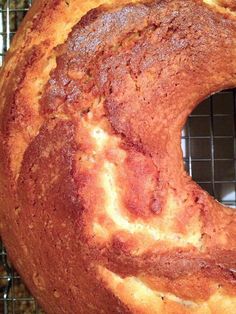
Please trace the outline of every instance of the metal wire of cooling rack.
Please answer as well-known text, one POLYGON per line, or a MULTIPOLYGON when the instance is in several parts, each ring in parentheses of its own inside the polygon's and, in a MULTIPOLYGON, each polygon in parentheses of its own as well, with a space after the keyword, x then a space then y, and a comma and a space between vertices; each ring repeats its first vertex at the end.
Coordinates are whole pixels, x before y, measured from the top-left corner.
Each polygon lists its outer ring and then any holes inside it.
POLYGON ((199 105, 190 116, 184 129, 182 135, 182 147, 186 169, 196 182, 198 183, 207 191, 219 201, 225 205, 236 208, 236 89, 232 90, 226 90, 212 96, 199 105))
MULTIPOLYGON (((182 133, 182 147, 186 169, 193 178, 207 191, 225 205, 236 207, 236 90, 228 90, 217 94, 204 101, 190 116, 182 133)), ((43 313, 22 282, 18 274, 14 271, 7 258, 7 254, 2 244, 0 242, 0 313, 7 314, 38 314, 43 313)), ((2 62, 5 54, 10 45, 11 40, 20 23, 31 4, 30 0, 0 0, 0 65, 2 62)))

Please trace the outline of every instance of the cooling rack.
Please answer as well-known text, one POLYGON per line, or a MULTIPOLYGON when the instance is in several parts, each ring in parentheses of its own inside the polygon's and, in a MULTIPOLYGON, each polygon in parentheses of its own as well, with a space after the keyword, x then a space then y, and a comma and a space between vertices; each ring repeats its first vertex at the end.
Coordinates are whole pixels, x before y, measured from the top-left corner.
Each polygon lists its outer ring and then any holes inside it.
MULTIPOLYGON (((209 98, 202 103, 197 108, 190 116, 182 133, 182 147, 186 169, 193 178, 207 191, 225 205, 236 207, 236 90, 228 90, 219 93, 209 98)), ((20 278, 8 261, 7 254, 2 244, 0 242, 0 313, 7 314, 41 314, 43 313, 33 298, 25 287, 20 278)), ((11 40, 19 25, 31 4, 30 0, 0 0, 0 64, 2 63, 5 54, 10 45, 11 40)))

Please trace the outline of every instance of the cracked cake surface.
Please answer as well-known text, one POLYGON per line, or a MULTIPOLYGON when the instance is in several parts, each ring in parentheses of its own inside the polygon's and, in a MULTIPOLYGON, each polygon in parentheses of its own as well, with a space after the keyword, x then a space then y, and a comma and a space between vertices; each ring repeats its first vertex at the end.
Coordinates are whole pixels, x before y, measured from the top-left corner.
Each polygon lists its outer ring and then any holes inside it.
POLYGON ((220 204, 194 182, 185 171, 180 143, 182 129, 190 113, 204 99, 219 90, 236 87, 236 24, 235 1, 161 0, 144 1, 80 0, 35 1, 14 40, 1 72, 0 87, 0 230, 10 258, 31 291, 47 313, 113 313, 234 314, 236 306, 236 215, 233 210, 220 204))

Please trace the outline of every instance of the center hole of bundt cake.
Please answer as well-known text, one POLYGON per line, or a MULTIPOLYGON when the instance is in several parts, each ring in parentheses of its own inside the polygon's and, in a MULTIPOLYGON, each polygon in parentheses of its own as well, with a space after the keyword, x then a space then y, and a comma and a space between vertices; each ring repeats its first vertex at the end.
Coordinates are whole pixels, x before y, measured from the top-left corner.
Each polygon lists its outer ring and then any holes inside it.
POLYGON ((187 171, 199 185, 222 203, 229 206, 236 207, 236 147, 236 90, 226 90, 212 96, 201 103, 190 115, 182 132, 182 147, 185 165, 187 171))

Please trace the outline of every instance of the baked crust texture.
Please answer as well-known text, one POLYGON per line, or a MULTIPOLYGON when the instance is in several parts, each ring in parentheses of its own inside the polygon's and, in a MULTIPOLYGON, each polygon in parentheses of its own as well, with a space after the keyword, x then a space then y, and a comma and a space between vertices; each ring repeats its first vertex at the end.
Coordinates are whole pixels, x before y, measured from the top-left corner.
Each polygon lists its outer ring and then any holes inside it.
POLYGON ((198 186, 184 170, 180 141, 182 129, 189 114, 204 99, 219 90, 236 87, 236 24, 235 1, 161 0, 144 1, 88 0, 43 0, 35 1, 14 40, 1 70, 0 93, 0 232, 11 260, 30 290, 47 313, 99 313, 234 314, 236 307, 236 213, 220 204, 198 186))

